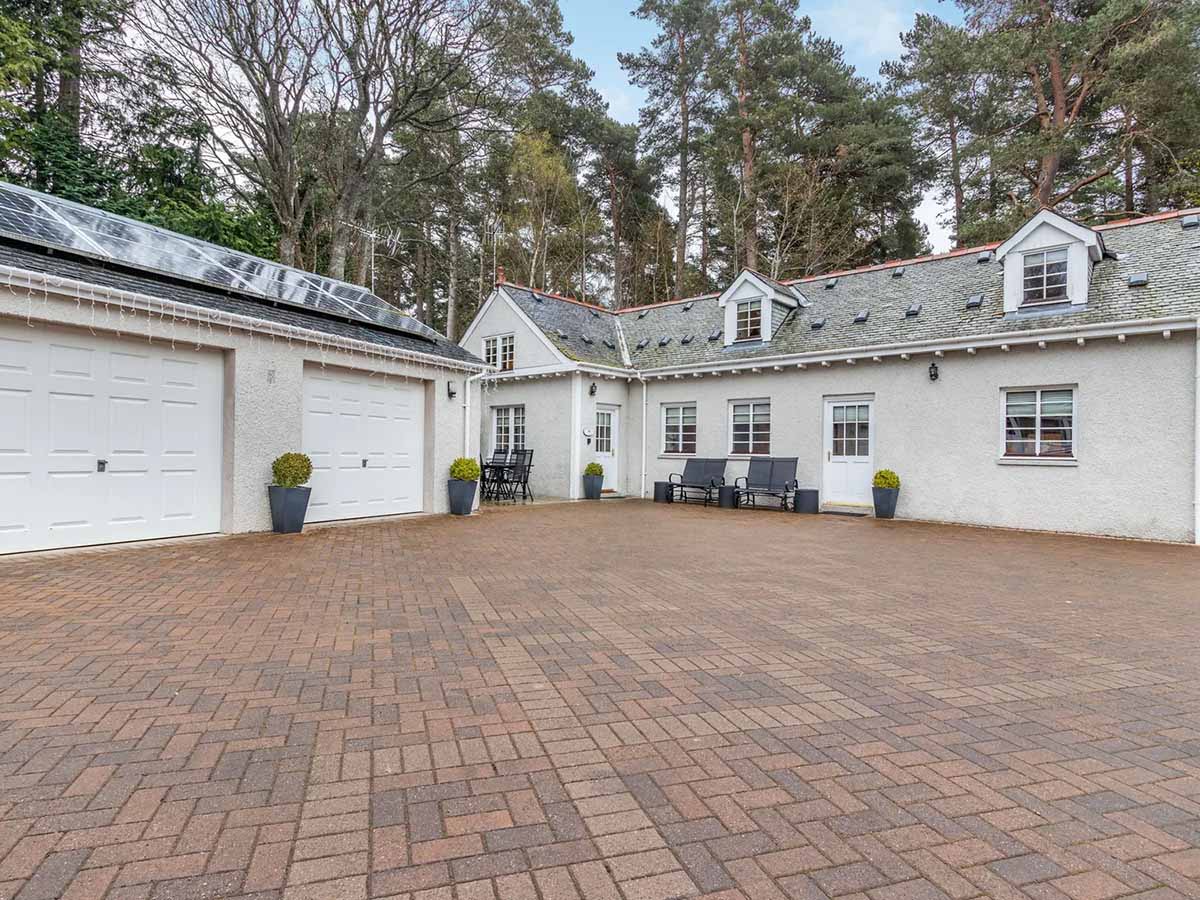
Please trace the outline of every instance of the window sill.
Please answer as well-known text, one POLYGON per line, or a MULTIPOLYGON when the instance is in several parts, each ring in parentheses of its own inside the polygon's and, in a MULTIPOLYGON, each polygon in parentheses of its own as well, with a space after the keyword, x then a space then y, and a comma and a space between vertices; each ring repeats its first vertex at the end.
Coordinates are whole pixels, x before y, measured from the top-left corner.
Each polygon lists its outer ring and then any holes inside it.
POLYGON ((769 457, 771 456, 770 452, 762 453, 732 453, 732 452, 727 455, 727 459, 738 460, 747 460, 757 458, 769 457))
POLYGON ((658 454, 657 459, 686 459, 695 457, 697 453, 668 453, 664 452, 658 454))
POLYGON ((1077 458, 1029 457, 1011 457, 1004 456, 997 458, 997 465, 1065 467, 1077 467, 1079 463, 1077 458))

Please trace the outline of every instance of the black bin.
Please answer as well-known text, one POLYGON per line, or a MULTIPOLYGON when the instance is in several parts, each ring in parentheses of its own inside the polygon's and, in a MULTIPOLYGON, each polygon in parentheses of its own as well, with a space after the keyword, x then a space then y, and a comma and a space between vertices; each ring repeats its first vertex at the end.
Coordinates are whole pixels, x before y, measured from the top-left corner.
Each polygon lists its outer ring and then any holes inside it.
POLYGON ((819 491, 816 489, 798 489, 795 493, 793 512, 814 514, 819 512, 819 491))
POLYGON ((654 487, 653 500, 657 503, 663 503, 672 502, 671 482, 667 481, 654 481, 654 487))

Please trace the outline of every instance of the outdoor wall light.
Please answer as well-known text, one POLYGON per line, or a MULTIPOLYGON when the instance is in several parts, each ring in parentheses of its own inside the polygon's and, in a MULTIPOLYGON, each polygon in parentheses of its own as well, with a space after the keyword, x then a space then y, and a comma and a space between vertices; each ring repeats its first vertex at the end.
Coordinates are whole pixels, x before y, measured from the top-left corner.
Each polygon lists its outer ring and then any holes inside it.
POLYGON ((457 390, 453 381, 447 381, 447 390, 448 398, 452 400, 457 396, 457 390))
POLYGON ((936 362, 932 362, 928 369, 930 381, 935 383, 939 377, 939 369, 936 362))
POLYGON ((595 382, 591 382, 589 389, 589 396, 595 396, 597 392, 597 385, 595 382))

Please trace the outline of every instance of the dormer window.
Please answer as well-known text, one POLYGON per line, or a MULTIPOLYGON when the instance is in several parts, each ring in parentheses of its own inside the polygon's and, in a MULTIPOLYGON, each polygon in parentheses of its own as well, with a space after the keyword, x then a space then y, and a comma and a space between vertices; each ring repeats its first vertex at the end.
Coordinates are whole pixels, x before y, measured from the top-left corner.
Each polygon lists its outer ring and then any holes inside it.
POLYGON ((1068 298, 1067 286, 1068 274, 1068 248, 1057 249, 1024 253, 1023 258, 1023 294, 1022 305, 1033 305, 1065 302, 1068 298))
POLYGON ((762 333, 762 300, 751 300, 738 303, 736 307, 736 340, 748 340, 761 339, 762 333))
POLYGON ((502 371, 510 371, 514 369, 515 353, 515 338, 512 334, 503 336, 491 337, 484 339, 484 357, 487 364, 498 368, 502 371))

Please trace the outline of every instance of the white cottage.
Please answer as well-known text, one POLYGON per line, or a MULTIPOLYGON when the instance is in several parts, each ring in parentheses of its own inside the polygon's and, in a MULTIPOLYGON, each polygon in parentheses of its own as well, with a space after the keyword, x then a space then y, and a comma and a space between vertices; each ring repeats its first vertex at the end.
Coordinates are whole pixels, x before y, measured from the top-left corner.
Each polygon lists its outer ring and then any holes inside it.
POLYGON ((897 515, 916 519, 1196 542, 1200 501, 1197 424, 1200 293, 1200 213, 1170 213, 1091 228, 1044 209, 1004 243, 782 283, 745 270, 722 293, 618 312, 501 281, 466 332, 461 345, 500 370, 484 379, 482 451, 524 446, 534 451, 533 487, 539 494, 576 498, 584 464, 601 461, 608 491, 643 497, 692 457, 725 457, 730 482, 755 455, 798 456, 800 485, 819 490, 824 510, 869 511, 871 474, 878 468, 895 469, 904 481, 897 515))

